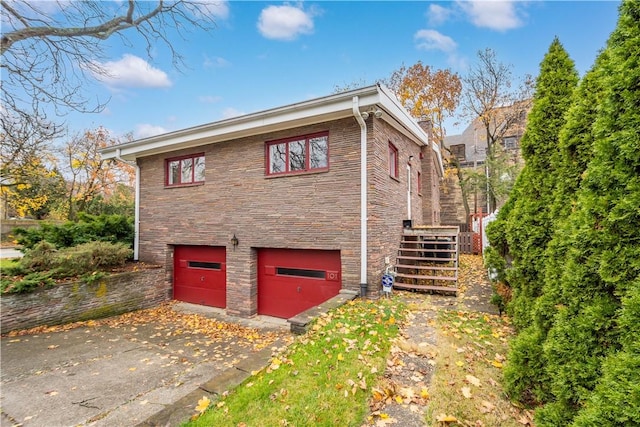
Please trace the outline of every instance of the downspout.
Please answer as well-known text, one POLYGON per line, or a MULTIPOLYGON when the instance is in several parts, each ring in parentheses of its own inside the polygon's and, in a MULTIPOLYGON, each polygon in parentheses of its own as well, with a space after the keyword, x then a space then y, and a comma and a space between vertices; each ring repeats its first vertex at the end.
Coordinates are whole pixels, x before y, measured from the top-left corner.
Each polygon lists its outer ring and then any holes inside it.
POLYGON ((360 230, 361 241, 360 244, 360 253, 361 257, 360 268, 360 298, 366 298, 368 288, 367 279, 367 189, 367 129, 366 124, 359 110, 359 100, 358 96, 354 96, 352 106, 353 114, 361 129, 360 136, 361 163, 360 184, 361 190, 360 201, 361 205, 360 220, 361 225, 360 230))
POLYGON ((137 163, 125 160, 121 156, 121 149, 116 149, 116 154, 115 158, 120 161, 127 164, 135 167, 136 176, 135 179, 134 207, 134 261, 139 261, 139 221, 140 213, 139 209, 140 191, 140 168, 137 163))

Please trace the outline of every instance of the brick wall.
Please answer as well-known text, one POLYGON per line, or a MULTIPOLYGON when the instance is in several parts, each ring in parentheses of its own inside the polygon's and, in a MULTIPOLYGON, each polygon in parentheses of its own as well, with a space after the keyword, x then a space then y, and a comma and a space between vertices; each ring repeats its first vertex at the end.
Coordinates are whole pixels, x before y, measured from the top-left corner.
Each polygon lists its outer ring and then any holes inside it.
MULTIPOLYGON (((423 194, 417 194, 417 172, 422 170, 422 161, 420 157, 420 147, 385 122, 374 121, 373 141, 369 142, 370 152, 368 158, 369 191, 368 198, 369 202, 368 223, 369 234, 368 243, 368 273, 369 293, 373 296, 379 295, 382 275, 385 267, 385 257, 390 257, 390 264, 395 264, 404 220, 408 219, 408 169, 409 157, 414 156, 411 160, 411 219, 415 225, 423 224, 422 203, 423 194), (388 163, 389 141, 398 149, 398 165, 399 171, 397 179, 390 177, 388 163)), ((371 118, 367 122, 371 127, 371 118)))
POLYGON ((91 284, 80 282, 58 285, 50 289, 44 289, 26 294, 3 295, 0 301, 0 326, 3 334, 13 330, 24 329, 45 325, 49 326, 110 316, 145 308, 150 308, 171 298, 171 286, 166 282, 163 270, 159 268, 133 272, 122 273, 108 276, 91 284))
MULTIPOLYGON (((138 160, 141 171, 140 215, 140 260, 166 264, 167 279, 171 280, 173 267, 172 252, 175 245, 200 245, 227 246, 227 312, 234 315, 251 316, 257 312, 257 249, 264 248, 341 250, 343 288, 359 291, 360 273, 360 128, 353 117, 300 128, 201 146, 193 149, 146 157, 138 160), (329 131, 329 171, 292 176, 265 177, 265 141, 303 135, 323 131, 329 131), (176 188, 164 188, 164 162, 165 158, 204 152, 206 159, 206 181, 204 185, 176 188), (231 247, 230 240, 234 233, 240 242, 237 248, 231 247)), ((419 147, 384 122, 371 117, 367 121, 369 137, 368 169, 369 181, 369 283, 379 283, 384 257, 396 254, 403 219, 407 216, 406 166, 409 155, 413 155, 415 166, 412 175, 415 180, 420 169, 419 147), (388 172, 388 143, 391 139, 399 151, 400 180, 390 178, 388 172)), ((421 223, 422 213, 421 197, 415 190, 412 199, 412 215, 421 223)))

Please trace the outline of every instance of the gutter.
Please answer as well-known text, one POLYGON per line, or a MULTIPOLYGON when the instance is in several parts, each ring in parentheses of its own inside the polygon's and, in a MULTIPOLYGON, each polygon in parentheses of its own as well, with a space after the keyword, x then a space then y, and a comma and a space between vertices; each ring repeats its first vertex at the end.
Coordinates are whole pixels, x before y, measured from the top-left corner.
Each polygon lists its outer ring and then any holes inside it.
POLYGON ((360 143, 361 159, 361 168, 360 179, 361 195, 360 199, 361 207, 360 219, 361 225, 360 234, 361 238, 360 251, 361 258, 360 267, 360 298, 366 298, 368 288, 367 279, 367 188, 367 129, 366 124, 359 110, 359 99, 357 95, 352 98, 352 106, 353 114, 361 129, 360 143))
POLYGON ((121 157, 121 149, 117 147, 116 152, 115 159, 124 163, 135 167, 136 176, 135 179, 135 186, 134 207, 135 211, 134 216, 134 261, 139 261, 139 234, 140 202, 140 168, 136 162, 127 161, 121 157))

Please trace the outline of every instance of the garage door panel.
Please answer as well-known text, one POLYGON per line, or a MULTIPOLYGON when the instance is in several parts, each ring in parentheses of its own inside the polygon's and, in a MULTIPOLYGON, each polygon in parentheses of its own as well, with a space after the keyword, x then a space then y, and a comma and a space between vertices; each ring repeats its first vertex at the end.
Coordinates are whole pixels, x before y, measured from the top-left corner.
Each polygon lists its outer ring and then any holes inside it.
POLYGON ((226 308, 226 249, 222 247, 196 246, 177 246, 174 250, 174 299, 203 305, 226 308))
POLYGON ((286 318, 291 317, 321 303, 338 294, 341 288, 340 261, 340 251, 304 250, 276 249, 261 249, 258 255, 259 272, 258 283, 258 313, 286 318))

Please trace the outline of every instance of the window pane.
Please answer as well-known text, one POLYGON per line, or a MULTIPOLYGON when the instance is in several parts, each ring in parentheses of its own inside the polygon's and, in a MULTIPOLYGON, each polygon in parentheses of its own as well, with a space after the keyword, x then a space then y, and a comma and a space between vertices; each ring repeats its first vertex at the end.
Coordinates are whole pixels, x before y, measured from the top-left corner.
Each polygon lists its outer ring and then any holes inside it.
POLYGON ((274 173, 285 172, 286 160, 286 143, 281 143, 279 144, 273 144, 269 146, 269 156, 270 160, 269 167, 269 173, 274 173))
POLYGON ((389 146, 389 174, 394 177, 398 178, 397 161, 397 150, 394 146, 390 145, 389 146))
POLYGON ((189 158, 187 159, 183 159, 181 162, 181 183, 188 183, 192 182, 192 169, 193 159, 189 158))
POLYGON ((304 140, 302 141, 294 141, 289 143, 289 163, 291 171, 301 170, 305 170, 306 158, 306 145, 304 140))
POLYGON ((300 269, 280 267, 277 267, 276 272, 278 275, 282 275, 302 277, 315 278, 326 279, 325 271, 314 270, 300 269))
POLYGON ((200 157, 196 157, 195 159, 194 180, 196 182, 200 182, 205 181, 205 158, 206 157, 202 156, 200 157))
POLYGON ((179 161, 170 161, 168 165, 168 184, 171 185, 180 183, 179 178, 179 161))
POLYGON ((309 140, 310 152, 310 169, 319 168, 326 168, 328 165, 328 138, 325 136, 322 137, 312 138, 309 140))

